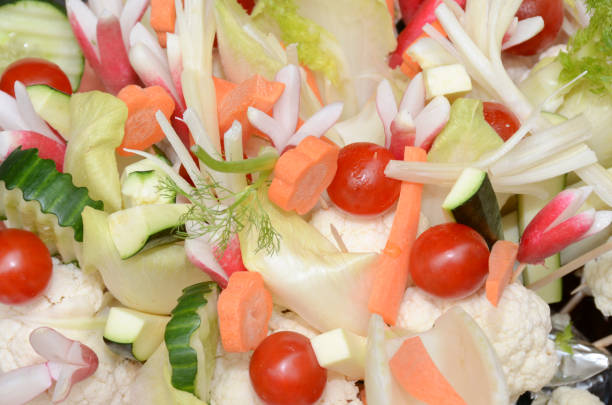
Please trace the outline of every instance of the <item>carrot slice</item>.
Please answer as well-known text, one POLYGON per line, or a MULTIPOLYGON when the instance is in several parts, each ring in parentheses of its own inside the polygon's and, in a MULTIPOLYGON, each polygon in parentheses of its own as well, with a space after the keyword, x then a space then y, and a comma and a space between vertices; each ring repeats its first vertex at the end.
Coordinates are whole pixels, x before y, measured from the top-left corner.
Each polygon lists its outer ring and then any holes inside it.
POLYGON ((144 89, 136 85, 128 85, 122 89, 117 95, 118 98, 125 102, 128 108, 128 116, 125 126, 125 132, 123 140, 117 151, 120 155, 127 156, 131 156, 132 154, 124 151, 123 148, 127 148, 143 150, 162 140, 165 136, 155 117, 155 113, 159 110, 169 119, 175 109, 175 104, 172 97, 161 86, 151 86, 144 89))
POLYGON ((215 88, 217 105, 219 106, 225 98, 230 92, 236 88, 237 84, 227 80, 214 76, 213 77, 213 81, 215 88))
MULTIPOLYGON (((399 198, 391 230, 385 247, 374 266, 374 279, 368 303, 369 310, 382 316, 386 323, 394 326, 399 309, 409 278, 409 263, 410 253, 417 234, 420 215, 422 189, 423 185, 418 183, 402 182, 399 198)), ((426 153, 424 149, 417 147, 405 147, 404 161, 426 161, 426 153)))
POLYGON ((150 25, 157 32, 174 32, 176 17, 175 0, 151 0, 150 25))
POLYGON ((267 335, 269 322, 273 308, 272 296, 265 287, 263 279, 260 273, 248 271, 234 272, 230 277, 227 288, 222 291, 218 300, 218 311, 220 335, 223 347, 228 352, 244 352, 255 349, 267 335))
POLYGON ((167 32, 156 32, 158 42, 162 48, 166 48, 167 44, 167 32))
POLYGON ((489 272, 486 282, 485 287, 486 296, 493 306, 497 306, 505 288, 509 284, 512 277, 516 260, 518 249, 518 245, 514 242, 503 240, 498 240, 492 247, 488 262, 489 272))
POLYGON ((248 107, 254 107, 266 113, 270 113, 274 105, 281 95, 284 89, 284 83, 269 81, 259 75, 255 75, 239 84, 227 93, 227 94, 217 106, 220 134, 225 133, 236 119, 242 126, 244 143, 248 140, 253 133, 253 129, 247 117, 247 113, 248 107))
POLYGON ((268 191, 268 198, 281 208, 287 211, 294 210, 301 215, 306 213, 316 205, 322 192, 329 186, 337 170, 337 161, 339 153, 339 147, 332 142, 312 136, 307 136, 295 148, 283 153, 277 162, 274 171, 274 178, 268 191))
POLYGON ((391 359, 389 363, 391 371, 394 377, 403 388, 407 392, 415 398, 428 404, 445 405, 467 405, 439 370, 426 349, 420 337, 416 336, 407 339, 403 342, 399 349, 391 359))

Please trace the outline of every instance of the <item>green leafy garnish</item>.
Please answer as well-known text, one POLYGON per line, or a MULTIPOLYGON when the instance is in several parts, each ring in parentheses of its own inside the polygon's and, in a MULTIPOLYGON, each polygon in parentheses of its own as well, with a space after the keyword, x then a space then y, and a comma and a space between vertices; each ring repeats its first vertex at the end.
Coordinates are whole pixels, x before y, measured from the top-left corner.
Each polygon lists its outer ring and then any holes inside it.
POLYGON ((298 14, 298 7, 293 0, 259 0, 253 12, 253 17, 262 14, 270 15, 276 22, 281 31, 281 37, 285 44, 298 43, 298 56, 300 61, 314 71, 322 72, 333 84, 338 84, 339 79, 338 63, 333 53, 329 48, 330 44, 333 40, 331 34, 313 21, 298 14))
POLYGON ((591 91, 597 93, 612 92, 612 2, 608 0, 586 0, 587 9, 591 16, 589 25, 576 33, 569 41, 567 52, 560 52, 559 60, 563 67, 560 77, 561 81, 568 82, 583 72, 587 72, 584 79, 589 82, 591 91))
POLYGON ((556 347, 561 350, 569 354, 573 354, 573 350, 571 346, 571 341, 573 338, 572 326, 571 321, 564 329, 564 330, 556 335, 555 340, 556 347))

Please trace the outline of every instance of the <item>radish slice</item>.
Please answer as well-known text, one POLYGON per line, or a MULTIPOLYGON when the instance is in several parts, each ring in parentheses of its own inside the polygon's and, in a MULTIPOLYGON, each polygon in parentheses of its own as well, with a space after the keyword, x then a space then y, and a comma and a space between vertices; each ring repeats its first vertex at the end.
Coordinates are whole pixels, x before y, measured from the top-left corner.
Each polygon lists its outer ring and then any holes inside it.
POLYGON ((250 123, 260 131, 269 137, 279 152, 283 150, 286 145, 291 134, 291 132, 286 131, 279 122, 262 111, 250 106, 247 111, 247 117, 250 123))
POLYGON ((568 189, 561 192, 555 197, 555 203, 552 208, 559 212, 557 217, 547 226, 544 232, 548 232, 549 230, 573 216, 584 203, 592 191, 592 187, 588 186, 584 186, 576 189, 568 189))
MULTIPOLYGON (((185 249, 188 260, 197 267, 201 269, 224 289, 227 285, 229 277, 228 275, 218 262, 213 249, 213 245, 207 235, 203 235, 192 238, 185 239, 185 249)), ((191 235, 197 234, 197 230, 193 224, 187 221, 186 226, 187 231, 191 235)))
POLYGON ((38 133, 30 131, 0 131, 0 161, 5 160, 16 148, 21 147, 24 149, 30 149, 34 148, 38 149, 38 154, 41 159, 50 159, 55 162, 57 170, 62 172, 66 147, 66 144, 54 141, 38 133))
POLYGON ((416 116, 415 121, 416 130, 415 145, 423 148, 427 150, 430 148, 435 138, 442 130, 447 123, 450 117, 450 102, 443 96, 437 96, 416 116))
POLYGON ((46 327, 39 327, 31 332, 29 339, 34 350, 40 355, 50 361, 59 363, 75 365, 83 367, 93 368, 92 375, 98 364, 98 360, 97 356, 93 350, 77 341, 67 338, 52 328, 46 327))
POLYGON ((289 140, 288 145, 296 145, 309 135, 317 137, 323 136, 337 121, 341 116, 343 108, 343 103, 339 102, 335 102, 324 107, 309 118, 289 140))
POLYGON ((538 34, 544 27, 544 21, 541 16, 535 16, 522 20, 518 22, 516 28, 507 41, 504 42, 502 46, 502 51, 516 45, 524 42, 530 39, 538 34))
POLYGON ((601 231, 609 226, 612 221, 612 211, 599 211, 595 213, 595 217, 592 225, 587 232, 582 235, 580 239, 584 239, 585 238, 593 235, 601 231))
POLYGON ((378 114, 383 124, 385 132, 385 147, 389 148, 392 136, 391 129, 391 125, 398 112, 397 106, 390 83, 385 79, 378 85, 376 96, 376 106, 378 114))
POLYGON ((124 45, 128 50, 130 33, 132 29, 140 20, 145 12, 149 4, 149 0, 127 0, 119 16, 119 18, 124 45))
POLYGON ((57 142, 64 142, 58 136, 57 137, 41 117, 35 111, 25 87, 19 80, 14 83, 14 89, 16 98, 17 108, 27 127, 26 129, 36 132, 49 138, 57 142))
POLYGON ((399 108, 400 111, 406 110, 414 117, 423 110, 426 96, 426 92, 422 73, 418 73, 410 82, 401 101, 399 108))
POLYGON ((166 35, 166 50, 169 68, 171 77, 178 96, 177 104, 180 108, 181 111, 186 108, 182 88, 181 76, 183 71, 182 62, 182 56, 179 37, 176 34, 168 33, 166 35))
POLYGON ((288 133, 293 133, 296 128, 299 114, 301 81, 298 67, 294 65, 288 65, 279 71, 276 75, 275 80, 286 85, 279 99, 275 104, 273 108, 273 116, 284 129, 288 133))
POLYGON ((95 14, 80 0, 67 0, 66 5, 69 20, 76 38, 87 60, 94 66, 99 64, 100 59, 100 55, 96 40, 97 18, 95 14))
POLYGON ((19 405, 24 404, 28 402, 44 392, 51 387, 53 381, 49 370, 45 364, 38 364, 36 365, 19 368, 0 375, 0 400, 2 404, 19 405))
POLYGON ((130 48, 129 55, 129 60, 132 66, 142 81, 147 86, 151 86, 158 85, 165 89, 180 106, 178 102, 179 98, 175 88, 174 83, 165 60, 160 61, 152 50, 142 43, 138 43, 130 48))
POLYGON ((28 130, 27 126, 20 114, 18 109, 16 100, 7 93, 0 91, 0 129, 11 130, 28 130))
POLYGON ((131 30, 129 34, 129 41, 125 48, 128 48, 141 43, 149 49, 156 58, 159 64, 169 70, 169 68, 166 55, 156 39, 141 23, 137 23, 131 30))

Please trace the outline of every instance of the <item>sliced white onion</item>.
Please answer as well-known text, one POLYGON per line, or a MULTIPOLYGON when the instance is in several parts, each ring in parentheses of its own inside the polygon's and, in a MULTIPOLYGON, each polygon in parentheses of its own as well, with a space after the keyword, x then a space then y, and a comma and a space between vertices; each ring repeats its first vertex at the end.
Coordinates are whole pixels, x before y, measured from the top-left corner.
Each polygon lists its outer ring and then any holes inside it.
POLYGON ((416 116, 415 121, 416 130, 415 143, 416 146, 422 146, 425 144, 431 144, 432 139, 442 130, 447 123, 450 117, 450 102, 443 96, 436 96, 432 101, 428 103, 426 107, 416 116))
POLYGON ((25 404, 47 390, 52 384, 52 379, 49 371, 45 364, 40 364, 31 366, 19 368, 0 375, 0 403, 8 405, 18 405, 25 404))
POLYGON ((130 32, 137 22, 141 19, 149 4, 149 0, 127 0, 119 17, 123 39, 126 49, 129 49, 130 39, 129 41, 130 32))
POLYGON ((385 79, 380 82, 377 88, 376 97, 376 106, 378 114, 383 124, 385 135, 385 147, 389 148, 392 136, 391 129, 391 124, 396 116, 397 116, 398 110, 397 106, 390 83, 385 79))
POLYGON ((324 107, 309 118, 289 140, 288 145, 296 145, 308 136, 313 135, 311 136, 319 137, 325 134, 338 120, 342 114, 343 106, 343 102, 334 102, 324 107))
POLYGON ((544 21, 541 16, 535 16, 519 21, 514 31, 508 39, 502 46, 502 51, 516 45, 524 42, 532 38, 542 31, 544 27, 544 21))
POLYGON ((299 69, 296 65, 287 65, 276 74, 275 80, 284 83, 285 87, 283 92, 273 108, 273 118, 282 126, 286 133, 293 133, 297 126, 300 104, 300 93, 301 81, 299 69))
POLYGON ((420 72, 412 78, 401 100, 399 108, 400 111, 408 111, 414 118, 423 110, 425 103, 426 93, 423 74, 420 72))
POLYGON ((605 168, 598 163, 594 163, 575 170, 576 173, 584 182, 592 187, 594 191, 607 205, 612 207, 612 174, 608 172, 605 168))
POLYGON ((25 87, 20 81, 16 81, 14 85, 17 107, 23 120, 28 127, 27 129, 39 133, 48 138, 58 142, 64 142, 59 137, 55 135, 51 129, 39 115, 35 111, 25 87))

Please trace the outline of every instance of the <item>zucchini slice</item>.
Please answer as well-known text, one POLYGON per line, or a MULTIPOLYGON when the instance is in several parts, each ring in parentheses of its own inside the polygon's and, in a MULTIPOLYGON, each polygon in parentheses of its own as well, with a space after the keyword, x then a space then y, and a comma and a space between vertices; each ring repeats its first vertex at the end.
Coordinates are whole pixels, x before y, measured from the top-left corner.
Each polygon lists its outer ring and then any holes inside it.
POLYGON ((178 299, 178 303, 172 312, 172 317, 166 327, 164 339, 167 347, 172 370, 171 383, 177 389, 194 394, 203 401, 207 401, 210 389, 210 383, 214 370, 218 333, 217 302, 218 288, 215 282, 203 282, 188 287, 183 290, 183 295, 178 299))
POLYGON ((78 88, 84 68, 84 59, 80 48, 73 34, 65 9, 58 2, 35 0, 0 0, 0 73, 10 64, 19 59, 27 57, 36 57, 46 59, 57 64, 69 78, 73 91, 78 88))
POLYGON ((0 166, 0 183, 5 192, 0 193, 0 217, 6 216, 10 223, 12 217, 12 226, 23 227, 32 229, 39 224, 44 237, 52 225, 47 219, 40 220, 37 216, 36 209, 31 206, 24 206, 15 201, 16 195, 10 191, 16 189, 21 191, 23 201, 37 201, 39 205, 38 210, 45 214, 53 214, 57 219, 57 225, 72 228, 74 241, 83 242, 83 225, 81 213, 87 205, 99 210, 103 209, 103 202, 90 199, 87 188, 74 186, 71 175, 58 172, 52 160, 39 158, 37 149, 22 150, 20 147, 10 154, 0 166))
POLYGON ((485 171, 473 168, 466 168, 461 174, 452 188, 442 205, 443 208, 451 213, 457 223, 463 224, 472 228, 482 235, 490 249, 497 240, 503 239, 503 231, 501 214, 497 198, 491 184, 485 171))
POLYGON ((49 86, 40 84, 42 85, 35 85, 27 86, 27 91, 35 111, 52 127, 61 134, 64 139, 68 139, 70 132, 70 96, 49 86))

